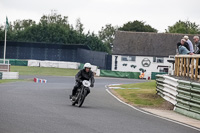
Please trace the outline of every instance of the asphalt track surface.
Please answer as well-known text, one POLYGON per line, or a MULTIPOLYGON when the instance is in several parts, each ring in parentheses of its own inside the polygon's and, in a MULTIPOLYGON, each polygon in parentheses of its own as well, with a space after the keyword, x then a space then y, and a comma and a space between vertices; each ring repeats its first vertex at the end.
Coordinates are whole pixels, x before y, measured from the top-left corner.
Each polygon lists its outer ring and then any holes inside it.
MULTIPOLYGON (((71 106, 71 103, 68 97, 74 84, 74 77, 58 77, 48 76, 46 77, 40 77, 48 79, 48 83, 44 84, 31 82, 21 82, 0 84, 0 133, 199 133, 199 131, 182 125, 140 112, 118 101, 106 91, 105 85, 116 83, 136 83, 142 80, 105 78, 96 78, 95 87, 91 89, 91 94, 86 99, 82 108, 71 106)), ((25 75, 21 78, 27 78, 25 75)))

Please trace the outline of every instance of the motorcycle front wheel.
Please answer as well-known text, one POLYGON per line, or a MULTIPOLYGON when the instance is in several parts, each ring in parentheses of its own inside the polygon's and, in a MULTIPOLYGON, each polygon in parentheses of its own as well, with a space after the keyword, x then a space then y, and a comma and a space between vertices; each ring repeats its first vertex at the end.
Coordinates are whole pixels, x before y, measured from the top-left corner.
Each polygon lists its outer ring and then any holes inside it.
POLYGON ((78 107, 81 107, 84 101, 87 94, 87 90, 84 90, 84 91, 80 96, 78 100, 78 107))
POLYGON ((80 91, 81 90, 77 90, 76 96, 74 97, 76 97, 74 101, 72 101, 72 106, 76 106, 74 105, 77 104, 80 98, 80 94, 81 96, 80 91))

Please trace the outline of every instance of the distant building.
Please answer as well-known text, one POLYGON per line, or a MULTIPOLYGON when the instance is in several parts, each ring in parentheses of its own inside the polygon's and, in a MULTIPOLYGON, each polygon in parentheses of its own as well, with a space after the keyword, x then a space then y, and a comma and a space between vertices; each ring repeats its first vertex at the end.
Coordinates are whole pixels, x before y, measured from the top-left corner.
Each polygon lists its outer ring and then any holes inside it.
MULTIPOLYGON (((120 71, 139 72, 146 71, 146 73, 157 72, 168 72, 170 67, 171 68, 172 68, 172 64, 166 61, 168 60, 170 55, 175 55, 176 53, 176 47, 177 43, 181 40, 184 35, 183 34, 179 34, 157 33, 137 32, 133 32, 117 31, 116 34, 115 39, 113 43, 112 60, 112 70, 115 71, 120 71)), ((192 38, 192 35, 188 37, 192 38)))

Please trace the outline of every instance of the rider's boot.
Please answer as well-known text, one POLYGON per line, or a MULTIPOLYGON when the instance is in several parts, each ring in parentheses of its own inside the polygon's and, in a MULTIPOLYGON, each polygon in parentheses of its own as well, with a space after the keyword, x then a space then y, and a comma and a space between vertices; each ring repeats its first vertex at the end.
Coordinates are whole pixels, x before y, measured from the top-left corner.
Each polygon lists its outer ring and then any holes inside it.
POLYGON ((71 95, 70 96, 70 100, 74 101, 75 100, 75 96, 71 95))

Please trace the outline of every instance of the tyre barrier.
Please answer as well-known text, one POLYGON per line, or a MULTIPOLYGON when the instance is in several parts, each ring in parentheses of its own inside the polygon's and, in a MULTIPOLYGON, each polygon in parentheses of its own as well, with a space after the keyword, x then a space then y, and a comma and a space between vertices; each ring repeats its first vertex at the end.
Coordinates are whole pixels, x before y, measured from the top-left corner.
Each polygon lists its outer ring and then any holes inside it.
POLYGON ((157 88, 157 94, 164 98, 164 99, 168 101, 174 105, 174 111, 187 116, 200 120, 200 83, 192 82, 183 80, 179 80, 171 77, 167 75, 156 75, 157 79, 156 78, 157 88))
POLYGON ((47 83, 47 80, 45 79, 34 78, 34 82, 39 83, 47 83))

